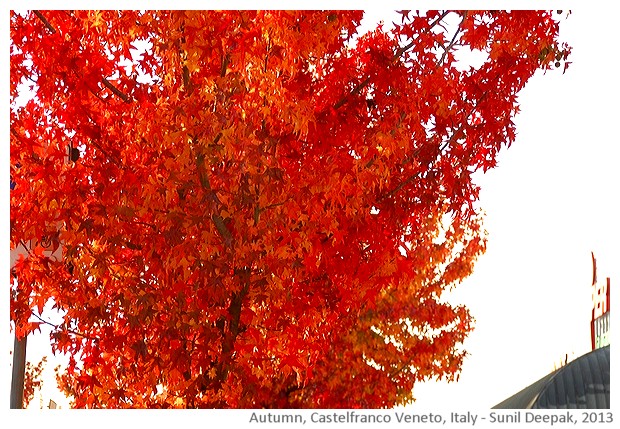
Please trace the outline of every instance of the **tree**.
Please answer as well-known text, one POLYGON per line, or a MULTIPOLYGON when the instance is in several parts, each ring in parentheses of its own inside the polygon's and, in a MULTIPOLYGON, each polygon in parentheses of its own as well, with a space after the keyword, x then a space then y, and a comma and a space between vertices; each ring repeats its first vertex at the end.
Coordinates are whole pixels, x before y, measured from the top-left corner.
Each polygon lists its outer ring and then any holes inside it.
POLYGON ((63 260, 55 261, 39 251, 16 263, 10 313, 19 337, 47 322, 41 310, 50 301, 65 317, 50 334, 54 351, 70 354, 70 365, 57 376, 78 407, 389 407, 412 400, 414 383, 431 378, 456 378, 466 353, 461 344, 474 325, 468 309, 445 302, 441 294, 467 276, 486 245, 472 172, 493 168, 498 150, 514 141, 518 93, 535 72, 565 65, 570 49, 557 41, 559 23, 551 12, 401 12, 402 20, 389 32, 381 28, 352 41, 364 13, 319 11, 37 11, 11 14, 11 244, 55 239, 62 244, 63 260), (488 54, 480 67, 461 68, 455 56, 466 48, 488 54), (30 86, 36 95, 21 107, 15 103, 22 87, 30 86))
POLYGON ((42 374, 44 366, 46 362, 47 358, 44 356, 38 363, 37 365, 33 365, 32 363, 28 362, 26 363, 24 387, 24 396, 22 408, 27 408, 29 404, 34 397, 35 391, 41 389, 43 382, 41 374, 42 374))

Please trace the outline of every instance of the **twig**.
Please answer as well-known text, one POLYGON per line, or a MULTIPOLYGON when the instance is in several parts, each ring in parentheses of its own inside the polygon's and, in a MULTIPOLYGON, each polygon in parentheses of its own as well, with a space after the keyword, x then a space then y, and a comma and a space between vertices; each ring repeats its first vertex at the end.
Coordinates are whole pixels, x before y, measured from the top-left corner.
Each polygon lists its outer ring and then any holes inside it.
POLYGON ((453 37, 447 47, 443 47, 444 51, 439 61, 438 60, 438 65, 444 64, 443 63, 443 62, 448 53, 453 46, 459 33, 460 33, 461 27, 467 15, 466 12, 463 16, 461 21, 453 37))
MULTIPOLYGON (((407 45, 399 49, 393 58, 392 61, 394 61, 398 58, 405 52, 412 48, 416 42, 415 38, 407 45)), ((450 12, 451 11, 445 11, 442 15, 437 18, 434 22, 430 24, 427 30, 428 31, 432 29, 434 27, 446 17, 450 12)))
POLYGON ((43 319, 42 317, 34 312, 32 312, 32 315, 45 324, 55 328, 56 329, 61 329, 69 333, 88 339, 92 340, 99 341, 99 338, 90 336, 77 331, 71 330, 72 329, 63 328, 59 325, 53 324, 53 323, 43 319))

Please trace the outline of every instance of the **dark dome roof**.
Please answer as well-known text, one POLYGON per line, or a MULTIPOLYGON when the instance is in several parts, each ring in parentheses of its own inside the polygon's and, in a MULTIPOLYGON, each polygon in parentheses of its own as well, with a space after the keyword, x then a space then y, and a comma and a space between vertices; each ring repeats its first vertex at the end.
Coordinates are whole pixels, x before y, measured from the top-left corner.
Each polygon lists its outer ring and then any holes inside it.
POLYGON ((513 409, 539 408, 544 409, 610 409, 610 345, 591 352, 571 362, 567 365, 546 376, 492 408, 513 409))

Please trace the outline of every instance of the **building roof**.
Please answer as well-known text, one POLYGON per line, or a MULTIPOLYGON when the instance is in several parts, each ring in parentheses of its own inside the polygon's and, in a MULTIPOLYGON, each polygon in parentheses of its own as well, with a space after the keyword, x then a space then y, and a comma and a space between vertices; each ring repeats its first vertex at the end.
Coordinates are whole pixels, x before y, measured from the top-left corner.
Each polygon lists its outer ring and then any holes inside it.
POLYGON ((493 407, 499 409, 610 409, 610 345, 586 354, 571 362, 565 366, 551 373, 493 407))

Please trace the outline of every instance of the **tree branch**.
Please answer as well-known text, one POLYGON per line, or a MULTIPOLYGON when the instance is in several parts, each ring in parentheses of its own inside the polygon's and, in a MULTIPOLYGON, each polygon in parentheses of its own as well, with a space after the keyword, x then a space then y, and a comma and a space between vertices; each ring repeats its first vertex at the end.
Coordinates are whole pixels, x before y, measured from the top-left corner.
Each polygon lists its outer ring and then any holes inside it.
MULTIPOLYGON (((415 45, 416 41, 414 38, 408 45, 407 45, 399 49, 394 56, 392 60, 393 62, 397 59, 404 53, 410 49, 415 45)), ((433 28, 447 16, 450 12, 451 11, 445 11, 434 21, 430 24, 426 31, 430 31, 433 28)))
POLYGON ((260 214, 265 211, 268 210, 284 205, 292 199, 292 197, 290 197, 283 201, 278 203, 274 203, 261 208, 257 205, 255 208, 254 213, 254 225, 258 224, 260 214))
MULTIPOLYGON (((337 109, 343 106, 348 100, 352 96, 357 94, 370 83, 370 77, 367 77, 361 82, 353 88, 350 93, 347 94, 342 98, 334 105, 334 109, 337 109)), ((401 55, 413 47, 416 43, 416 39, 415 39, 405 46, 398 49, 390 61, 391 64, 396 61, 401 55)), ((445 11, 437 18, 430 24, 426 31, 429 31, 433 28, 447 16, 450 11, 445 11)))
POLYGON ((236 339, 240 331, 240 319, 243 301, 248 293, 250 285, 250 268, 246 267, 242 269, 235 270, 235 274, 242 277, 243 286, 241 290, 234 293, 232 297, 228 310, 229 318, 227 325, 227 329, 223 331, 223 337, 221 349, 221 359, 218 364, 217 373, 217 377, 220 383, 224 382, 227 376, 232 359, 232 355, 236 339))
POLYGON ((21 141, 22 139, 21 137, 14 128, 14 127, 11 126, 10 129, 11 134, 16 138, 21 141))
MULTIPOLYGON (((104 150, 97 140, 97 139, 92 137, 88 137, 90 143, 96 148, 103 153, 107 159, 114 163, 118 168, 123 169, 124 168, 120 160, 111 154, 104 150)), ((92 117, 88 111, 84 110, 86 115, 90 121, 92 126, 99 127, 98 123, 92 117)))
MULTIPOLYGON (((234 242, 234 238, 228 227, 226 225, 221 215, 219 214, 221 203, 215 192, 211 188, 210 182, 207 171, 205 167, 205 160, 204 154, 198 153, 196 156, 196 166, 199 178, 199 181, 202 187, 214 203, 216 212, 211 215, 211 218, 226 247, 231 248, 234 242)), ((221 137, 222 133, 219 133, 214 140, 215 144, 221 137)))
POLYGON ((126 103, 130 103, 132 100, 132 98, 125 94, 113 85, 107 78, 103 78, 102 81, 103 84, 126 103))
MULTIPOLYGON (((452 133, 451 137, 439 146, 439 155, 450 145, 452 144, 463 131, 469 119, 478 106, 481 101, 485 99, 488 93, 488 89, 482 95, 468 113, 457 130, 452 133)), ((419 176, 419 171, 407 178, 390 191, 379 197, 377 201, 380 202, 392 196, 397 193, 419 176)), ((420 145, 409 157, 407 157, 401 165, 401 166, 408 163, 417 156, 422 148, 420 145)))
MULTIPOLYGON (((132 101, 132 98, 125 94, 121 91, 115 86, 106 78, 102 78, 102 83, 117 96, 123 100, 124 102, 129 103, 132 101)), ((40 11, 34 10, 33 12, 44 24, 47 29, 54 35, 57 31, 51 24, 43 15, 40 11)))
POLYGON ((442 65, 445 58, 450 50, 453 46, 459 33, 460 33, 461 27, 463 23, 467 16, 467 13, 464 13, 460 23, 453 37, 447 47, 443 47, 444 51, 439 61, 438 60, 438 65, 442 65))
POLYGON ((71 330, 72 329, 63 328, 59 325, 53 324, 53 323, 43 319, 42 317, 34 312, 30 313, 44 324, 48 325, 56 329, 61 329, 69 333, 88 339, 97 341, 101 340, 99 338, 90 336, 77 331, 71 330))
POLYGON ((57 33, 56 32, 56 30, 50 23, 43 15, 40 11, 36 10, 33 10, 33 12, 44 24, 49 31, 53 34, 57 33))
POLYGON ((351 96, 358 94, 362 89, 368 85, 370 81, 370 77, 368 77, 365 79, 357 85, 356 86, 351 92, 346 95, 341 99, 334 105, 334 109, 338 109, 344 105, 348 100, 351 96))

